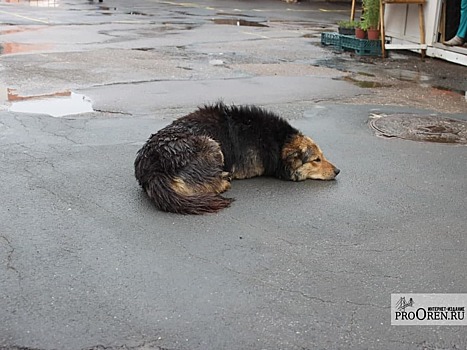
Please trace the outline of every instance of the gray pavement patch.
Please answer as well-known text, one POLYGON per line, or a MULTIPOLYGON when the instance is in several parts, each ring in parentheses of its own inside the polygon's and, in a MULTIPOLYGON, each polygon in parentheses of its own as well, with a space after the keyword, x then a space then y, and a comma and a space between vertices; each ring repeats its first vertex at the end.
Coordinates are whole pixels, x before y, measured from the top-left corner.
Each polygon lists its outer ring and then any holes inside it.
POLYGON ((158 108, 191 107, 223 100, 227 103, 256 104, 263 104, 285 102, 304 101, 338 100, 342 98, 370 93, 366 90, 356 87, 349 83, 315 76, 282 77, 258 77, 238 79, 226 79, 165 81, 147 82, 130 86, 126 89, 122 89, 120 85, 104 86, 81 90, 95 102, 95 108, 104 110, 108 109, 117 110, 135 115, 144 115, 151 114, 154 106, 158 108), (131 103, 126 100, 129 93, 133 97, 131 103), (151 98, 147 98, 150 91, 151 98))
MULTIPOLYGON (((395 139, 391 142, 376 138, 366 126, 368 107, 319 105, 308 104, 302 118, 292 124, 314 138, 328 155, 343 171, 343 177, 332 183, 316 182, 293 183, 264 178, 234 182, 229 195, 238 199, 233 207, 221 214, 196 218, 159 213, 140 191, 133 176, 132 162, 141 142, 167 122, 153 118, 66 119, 3 113, 0 119, 8 126, 0 138, 4 150, 0 175, 3 197, 1 253, 5 263, 0 269, 3 284, 0 293, 0 304, 5 319, 0 344, 52 349, 86 349, 98 344, 113 349, 163 338, 152 345, 173 349, 269 349, 336 348, 417 349, 416 343, 447 345, 442 338, 461 348, 466 344, 463 335, 455 329, 426 328, 422 329, 391 328, 386 322, 389 312, 387 301, 391 292, 410 289, 454 291, 465 286, 465 269, 458 261, 465 258, 464 222, 465 200, 465 151, 459 147, 411 142, 395 139)), ((289 116, 289 106, 279 102, 275 105, 289 116)))

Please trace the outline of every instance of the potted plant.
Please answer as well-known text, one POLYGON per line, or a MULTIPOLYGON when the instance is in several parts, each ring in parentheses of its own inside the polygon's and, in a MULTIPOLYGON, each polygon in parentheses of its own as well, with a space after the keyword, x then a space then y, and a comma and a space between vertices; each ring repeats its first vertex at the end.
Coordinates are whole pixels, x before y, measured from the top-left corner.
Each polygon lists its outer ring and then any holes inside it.
POLYGON ((362 25, 367 28, 368 34, 368 40, 379 40, 379 32, 378 28, 380 13, 380 0, 362 0, 363 8, 363 21, 362 25))
POLYGON ((366 32, 367 28, 365 23, 363 22, 359 22, 356 24, 355 31, 355 37, 359 39, 365 39, 366 37, 366 32))
POLYGON ((344 35, 355 35, 355 30, 357 23, 356 21, 350 20, 344 20, 338 22, 338 33, 344 35))

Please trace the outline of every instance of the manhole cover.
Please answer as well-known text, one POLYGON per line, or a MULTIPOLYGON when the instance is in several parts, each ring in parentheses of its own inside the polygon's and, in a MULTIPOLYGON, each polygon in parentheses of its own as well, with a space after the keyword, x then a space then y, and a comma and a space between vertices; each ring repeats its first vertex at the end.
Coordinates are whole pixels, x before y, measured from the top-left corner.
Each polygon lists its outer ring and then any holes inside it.
POLYGON ((444 143, 467 144, 467 121, 453 119, 435 116, 424 116, 412 114, 374 115, 370 118, 369 125, 376 131, 378 136, 389 137, 395 137, 409 140, 431 142, 444 143))

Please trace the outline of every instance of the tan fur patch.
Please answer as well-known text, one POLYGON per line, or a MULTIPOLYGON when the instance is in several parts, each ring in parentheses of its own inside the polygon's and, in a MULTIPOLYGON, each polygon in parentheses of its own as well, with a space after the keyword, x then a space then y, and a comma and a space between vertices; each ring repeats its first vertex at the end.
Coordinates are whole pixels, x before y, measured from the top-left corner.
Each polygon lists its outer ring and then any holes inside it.
POLYGON ((264 173, 264 167, 260 155, 258 151, 253 149, 250 149, 246 152, 244 164, 236 167, 232 170, 232 174, 234 179, 243 179, 250 178, 263 175, 264 173))
POLYGON ((188 196, 192 196, 197 194, 210 193, 214 193, 218 194, 222 193, 226 191, 231 188, 231 183, 225 179, 219 178, 210 183, 197 184, 193 186, 189 186, 183 179, 177 177, 172 180, 172 189, 176 192, 181 195, 188 196))
POLYGON ((180 195, 189 196, 193 195, 195 193, 194 189, 188 186, 183 179, 175 177, 172 181, 172 189, 180 195))
POLYGON ((231 188, 231 183, 229 181, 225 180, 221 180, 220 186, 219 187, 217 193, 222 193, 226 191, 231 188))

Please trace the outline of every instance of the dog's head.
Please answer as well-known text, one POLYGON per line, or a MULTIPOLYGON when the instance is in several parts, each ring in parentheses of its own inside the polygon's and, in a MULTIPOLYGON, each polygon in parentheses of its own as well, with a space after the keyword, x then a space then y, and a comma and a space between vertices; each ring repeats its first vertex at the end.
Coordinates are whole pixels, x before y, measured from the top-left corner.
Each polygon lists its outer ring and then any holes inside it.
POLYGON ((308 179, 333 180, 339 174, 340 170, 337 168, 326 159, 318 145, 310 138, 301 134, 298 134, 293 136, 291 140, 284 145, 281 156, 284 163, 288 171, 291 180, 296 181, 300 181, 308 179))

